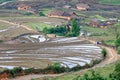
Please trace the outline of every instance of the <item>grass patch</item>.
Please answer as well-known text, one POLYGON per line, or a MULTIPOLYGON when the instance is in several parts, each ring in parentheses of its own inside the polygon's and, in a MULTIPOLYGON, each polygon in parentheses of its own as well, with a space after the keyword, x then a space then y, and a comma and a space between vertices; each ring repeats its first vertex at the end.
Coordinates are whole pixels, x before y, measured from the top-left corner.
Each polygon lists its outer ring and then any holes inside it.
MULTIPOLYGON (((53 77, 48 77, 47 80, 73 80, 78 76, 83 76, 85 74, 91 75, 91 70, 89 70, 81 73, 80 71, 76 72, 68 73, 61 76, 52 78, 53 77)), ((106 78, 108 79, 106 80, 111 80, 109 78, 109 74, 113 72, 115 67, 115 63, 116 64, 120 62, 118 60, 117 62, 107 65, 104 67, 94 68, 93 70, 97 73, 98 73, 102 76, 106 78)), ((39 78, 41 79, 34 79, 37 80, 43 80, 43 78, 39 78)))
POLYGON ((93 16, 89 16, 91 20, 92 19, 97 18, 97 19, 102 20, 106 20, 108 19, 100 15, 95 15, 93 16))
POLYGON ((99 0, 100 5, 101 4, 105 4, 114 5, 120 5, 120 0, 99 0))
MULTIPOLYGON (((114 27, 107 26, 109 27, 105 28, 96 28, 89 26, 84 26, 83 29, 83 31, 90 32, 91 34, 90 38, 100 41, 103 40, 107 42, 109 44, 114 45, 114 42, 113 44, 114 41, 109 41, 111 40, 115 40, 116 39, 116 35, 115 37, 116 33, 114 27)), ((118 27, 117 30, 120 31, 120 27, 118 27)), ((118 23, 117 23, 118 25, 120 24, 118 23)))
POLYGON ((43 31, 43 30, 45 27, 49 28, 54 27, 52 25, 44 23, 35 23, 29 22, 31 23, 26 23, 24 24, 30 27, 35 30, 42 31, 43 31))
POLYGON ((103 41, 108 45, 115 46, 115 40, 106 40, 108 41, 103 41))
POLYGON ((40 10, 38 11, 41 12, 45 15, 46 15, 53 10, 50 8, 43 8, 40 10))
POLYGON ((2 22, 0 22, 0 30, 5 29, 11 26, 12 26, 12 25, 2 22))

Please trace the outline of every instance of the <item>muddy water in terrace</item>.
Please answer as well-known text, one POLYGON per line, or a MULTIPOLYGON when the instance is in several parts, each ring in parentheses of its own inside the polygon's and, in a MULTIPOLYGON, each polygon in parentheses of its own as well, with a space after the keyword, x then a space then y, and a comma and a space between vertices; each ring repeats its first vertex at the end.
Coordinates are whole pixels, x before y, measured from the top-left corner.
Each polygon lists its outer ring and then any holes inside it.
POLYGON ((3 67, 8 68, 5 66, 18 66, 30 68, 30 67, 39 68, 43 68, 48 66, 48 64, 51 64, 56 62, 60 62, 61 66, 72 68, 76 66, 77 65, 81 66, 85 66, 87 64, 91 64, 93 60, 102 60, 101 48, 93 44, 91 44, 87 42, 85 42, 76 37, 72 38, 67 38, 53 39, 47 42, 44 36, 36 35, 29 35, 28 37, 27 35, 26 41, 28 38, 29 42, 29 43, 25 44, 27 45, 20 44, 14 48, 14 50, 12 50, 12 47, 6 48, 10 45, 5 45, 3 44, 4 47, 0 46, 3 50, 0 51, 0 62, 2 69, 3 67), (37 43, 39 44, 34 44, 37 43), (5 50, 8 49, 10 50, 5 50), (34 42, 36 43, 33 43, 34 42))

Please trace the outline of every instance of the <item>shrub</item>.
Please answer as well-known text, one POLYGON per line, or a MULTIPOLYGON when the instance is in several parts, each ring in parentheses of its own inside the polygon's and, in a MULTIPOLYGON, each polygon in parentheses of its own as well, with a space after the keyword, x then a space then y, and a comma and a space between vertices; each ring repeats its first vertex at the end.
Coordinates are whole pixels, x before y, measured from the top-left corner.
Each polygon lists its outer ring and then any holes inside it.
POLYGON ((69 70, 73 71, 77 71, 81 69, 81 66, 77 65, 79 66, 74 67, 71 69, 69 70))
POLYGON ((78 76, 72 80, 107 80, 107 79, 103 77, 98 73, 96 73, 96 72, 92 70, 91 72, 91 76, 87 74, 86 74, 82 77, 78 76))
POLYGON ((2 41, 4 40, 0 40, 0 43, 4 42, 2 41))
POLYGON ((31 80, 35 80, 33 77, 31 80))
POLYGON ((24 70, 25 74, 29 74, 34 73, 34 68, 28 68, 30 69, 26 69, 24 70))
POLYGON ((20 67, 16 67, 10 70, 10 75, 11 73, 12 77, 15 77, 21 75, 21 72, 24 70, 20 67))
POLYGON ((54 63, 51 67, 54 72, 57 73, 61 73, 62 71, 62 67, 61 69, 60 63, 54 63))
POLYGON ((70 32, 66 34, 66 37, 72 37, 76 36, 76 34, 72 32, 70 32))
POLYGON ((118 51, 118 54, 120 54, 120 48, 118 51))
POLYGON ((45 14, 44 13, 40 11, 39 14, 39 16, 45 16, 45 14))
POLYGON ((27 16, 29 16, 33 14, 30 12, 23 12, 20 14, 27 16))
POLYGON ((72 28, 71 32, 76 36, 79 36, 80 32, 80 27, 77 20, 75 19, 73 19, 72 22, 72 28))
POLYGON ((117 38, 115 42, 115 46, 117 50, 119 46, 120 48, 120 38, 117 38))
POLYGON ((66 29, 65 27, 61 26, 56 26, 58 27, 50 28, 46 28, 46 26, 43 30, 44 33, 47 34, 56 34, 65 35, 66 29))
POLYGON ((107 54, 107 52, 105 48, 103 48, 102 51, 103 57, 105 58, 107 54))
POLYGON ((119 63, 115 65, 115 68, 112 74, 110 74, 110 78, 113 80, 120 80, 120 63, 119 63))

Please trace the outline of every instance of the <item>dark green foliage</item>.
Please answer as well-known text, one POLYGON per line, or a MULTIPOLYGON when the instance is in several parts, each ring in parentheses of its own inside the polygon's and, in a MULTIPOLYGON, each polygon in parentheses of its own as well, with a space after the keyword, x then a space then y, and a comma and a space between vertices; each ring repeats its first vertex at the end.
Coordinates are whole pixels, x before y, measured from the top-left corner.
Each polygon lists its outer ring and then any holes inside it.
POLYGON ((75 67, 69 70, 73 71, 77 71, 81 69, 82 67, 78 65, 78 66, 75 67))
POLYGON ((115 42, 115 46, 117 50, 119 46, 120 48, 120 38, 117 38, 115 42))
POLYGON ((4 40, 0 40, 0 43, 4 42, 2 41, 4 40))
POLYGON ((43 12, 39 11, 39 16, 45 16, 45 14, 43 12))
POLYGON ((25 74, 29 74, 34 73, 34 70, 36 69, 32 68, 28 68, 30 69, 26 69, 24 70, 25 74))
POLYGON ((91 75, 86 74, 82 77, 79 76, 73 79, 74 80, 106 80, 108 79, 104 78, 99 74, 92 70, 91 73, 91 75))
POLYGON ((23 12, 20 14, 27 16, 29 16, 33 14, 30 12, 23 12))
POLYGON ((31 80, 35 80, 33 77, 31 80))
POLYGON ((77 20, 73 19, 75 20, 72 20, 71 25, 72 23, 72 27, 70 31, 67 31, 65 26, 59 26, 52 28, 44 28, 43 31, 44 33, 49 34, 55 34, 61 36, 72 37, 79 36, 80 32, 80 28, 77 20), (66 35, 66 33, 67 33, 67 34, 66 35))
POLYGON ((76 36, 76 34, 72 32, 70 32, 66 34, 66 37, 72 37, 76 36))
POLYGON ((120 48, 118 51, 118 54, 120 54, 120 48))
POLYGON ((57 26, 58 27, 50 28, 44 28, 43 31, 45 34, 61 34, 65 35, 66 29, 65 27, 57 26))
POLYGON ((66 72, 66 68, 61 66, 60 63, 54 63, 51 67, 52 71, 56 72, 54 73, 59 73, 66 72))
POLYGON ((70 31, 71 32, 69 32, 65 35, 68 37, 74 37, 79 36, 80 32, 80 27, 77 20, 75 19, 73 19, 71 23, 72 25, 71 24, 72 27, 70 31))
POLYGON ((72 27, 71 31, 75 36, 79 36, 80 32, 80 27, 76 19, 75 19, 73 20, 72 21, 72 27))
POLYGON ((115 69, 111 75, 110 73, 110 78, 113 80, 120 80, 120 63, 118 63, 117 65, 116 63, 115 69))
POLYGON ((54 63, 51 67, 53 68, 51 69, 57 73, 60 73, 61 72, 60 68, 61 70, 61 67, 59 63, 54 63))
POLYGON ((12 76, 13 77, 19 76, 23 70, 21 67, 16 67, 12 69, 11 68, 10 73, 12 76))
POLYGON ((106 57, 107 53, 106 49, 104 47, 102 50, 103 57, 106 57))

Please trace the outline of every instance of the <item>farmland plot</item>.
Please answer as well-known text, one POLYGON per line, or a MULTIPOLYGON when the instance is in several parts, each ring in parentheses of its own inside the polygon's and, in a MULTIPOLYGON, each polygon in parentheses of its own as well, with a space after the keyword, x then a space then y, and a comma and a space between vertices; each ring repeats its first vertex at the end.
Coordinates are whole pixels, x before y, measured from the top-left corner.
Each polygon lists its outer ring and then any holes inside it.
MULTIPOLYGON (((53 63, 59 62, 61 66, 68 67, 68 68, 72 68, 77 66, 81 66, 83 67, 87 65, 93 65, 93 62, 97 60, 97 61, 101 61, 103 57, 102 56, 101 52, 101 48, 97 46, 86 41, 80 40, 79 38, 75 37, 71 38, 57 38, 49 40, 45 40, 45 42, 39 42, 39 41, 35 43, 20 44, 4 44, 0 45, 0 67, 9 68, 13 67, 14 66, 20 66, 24 68, 28 68, 32 67, 37 68, 44 68, 53 63)), ((38 38, 38 35, 29 35, 29 38, 38 38)))
POLYGON ((31 31, 27 30, 24 28, 18 25, 14 25, 0 21, 0 40, 11 40, 12 38, 22 34, 29 33, 31 33, 31 31))

